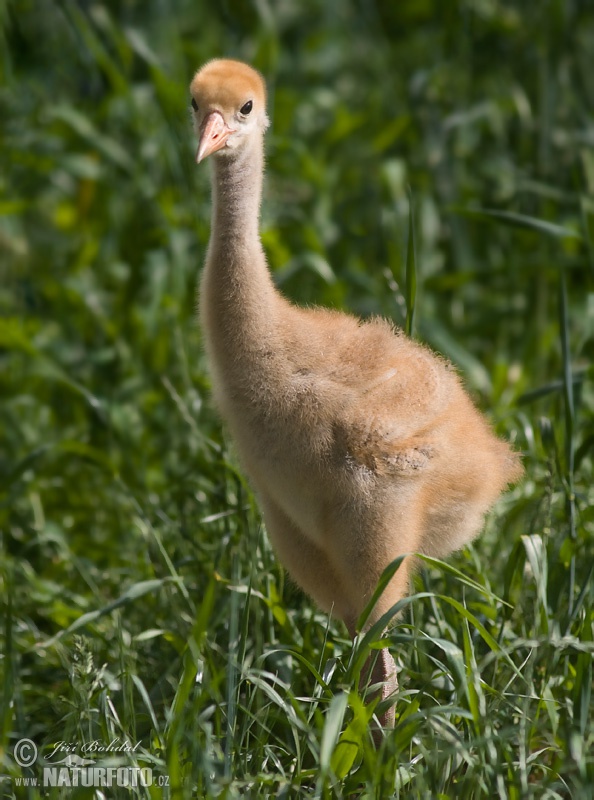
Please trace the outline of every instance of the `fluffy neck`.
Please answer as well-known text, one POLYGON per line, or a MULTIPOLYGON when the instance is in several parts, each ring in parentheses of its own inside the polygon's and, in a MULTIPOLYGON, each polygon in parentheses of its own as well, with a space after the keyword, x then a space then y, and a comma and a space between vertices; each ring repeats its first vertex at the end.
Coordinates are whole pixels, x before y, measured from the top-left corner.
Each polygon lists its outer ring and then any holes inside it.
POLYGON ((213 158, 212 173, 213 205, 211 234, 206 262, 201 284, 200 311, 208 355, 212 366, 226 382, 236 384, 242 379, 241 372, 263 367, 263 363, 277 342, 277 309, 281 300, 272 282, 258 233, 263 174, 263 139, 255 136, 239 153, 232 153, 213 158))
POLYGON ((229 245, 235 244, 261 250, 258 232, 260 206, 262 189, 264 162, 262 137, 257 137, 239 153, 214 157, 212 165, 212 191, 213 205, 210 249, 225 253, 229 245))

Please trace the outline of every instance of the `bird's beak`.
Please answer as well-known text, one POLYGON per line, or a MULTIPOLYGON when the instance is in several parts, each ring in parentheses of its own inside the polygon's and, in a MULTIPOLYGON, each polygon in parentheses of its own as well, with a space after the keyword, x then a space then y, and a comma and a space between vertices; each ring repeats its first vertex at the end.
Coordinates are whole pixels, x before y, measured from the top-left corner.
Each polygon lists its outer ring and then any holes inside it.
POLYGON ((196 162, 199 163, 205 158, 223 147, 232 131, 227 125, 222 116, 218 111, 213 111, 205 117, 202 126, 199 143, 196 155, 196 162))

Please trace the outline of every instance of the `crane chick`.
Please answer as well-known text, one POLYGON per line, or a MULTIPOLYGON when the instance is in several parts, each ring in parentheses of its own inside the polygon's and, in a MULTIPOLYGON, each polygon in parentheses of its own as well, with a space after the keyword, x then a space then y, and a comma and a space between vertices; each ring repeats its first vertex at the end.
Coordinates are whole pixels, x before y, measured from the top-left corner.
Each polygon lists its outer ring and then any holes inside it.
MULTIPOLYGON (((342 619, 353 637, 356 633, 356 622, 371 597, 384 568, 402 554, 421 553, 440 558, 468 543, 481 529, 484 516, 506 485, 518 479, 523 469, 516 454, 493 434, 485 418, 476 410, 451 365, 379 318, 367 321, 328 309, 297 307, 282 296, 273 283, 259 236, 259 215, 264 167, 263 144, 267 125, 265 84, 259 73, 244 63, 220 58, 206 63, 195 75, 190 86, 194 125, 198 141, 197 162, 212 154, 212 228, 200 289, 200 319, 212 378, 215 401, 234 438, 242 465, 258 496, 266 528, 276 554, 295 582, 324 610, 342 619)), ((377 602, 366 624, 371 625, 406 594, 413 559, 407 556, 377 602)), ((367 679, 382 686, 382 698, 387 699, 397 687, 394 660, 386 648, 364 671, 367 679)), ((380 723, 388 728, 394 723, 393 703, 384 703, 380 723)))

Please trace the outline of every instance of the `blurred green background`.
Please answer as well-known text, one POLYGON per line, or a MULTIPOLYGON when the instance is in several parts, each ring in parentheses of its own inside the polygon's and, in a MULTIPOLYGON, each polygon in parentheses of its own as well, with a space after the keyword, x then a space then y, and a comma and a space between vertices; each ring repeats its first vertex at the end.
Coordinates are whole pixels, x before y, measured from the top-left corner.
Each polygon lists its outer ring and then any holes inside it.
MULTIPOLYGON (((519 665, 526 642, 563 634, 588 645, 562 655, 547 651, 535 695, 554 694, 567 730, 540 718, 554 756, 535 781, 525 760, 515 772, 517 740, 510 734, 477 793, 464 794, 462 768, 416 784, 418 791, 477 797, 497 784, 500 796, 530 796, 538 790, 587 792, 593 784, 591 709, 594 529, 592 498, 594 295, 594 5, 586 0, 450 0, 347 0, 343 2, 242 0, 123 0, 110 2, 8 0, 0 6, 0 531, 4 653, 0 751, 12 771, 11 746, 21 734, 47 742, 106 731, 112 721, 105 697, 114 696, 126 735, 143 734, 154 757, 191 776, 200 797, 213 795, 252 766, 217 748, 217 734, 237 737, 238 713, 227 667, 229 625, 240 625, 244 663, 276 642, 298 647, 311 661, 337 655, 326 639, 325 622, 283 577, 261 531, 256 507, 213 411, 195 311, 197 281, 208 240, 210 207, 208 166, 195 166, 187 87, 195 70, 211 57, 228 56, 252 62, 267 78, 270 120, 262 237, 278 287, 297 302, 329 304, 364 316, 381 313, 403 325, 410 194, 413 200, 417 275, 416 336, 455 362, 476 401, 525 455, 526 481, 508 495, 486 535, 458 564, 506 600, 512 610, 482 615, 517 639, 519 665), (190 651, 210 679, 178 695, 190 651), (207 722, 178 723, 184 702, 207 722), (262 594, 241 609, 239 587, 262 594), (569 744, 573 730, 579 733, 582 751, 569 744)), ((311 674, 279 657, 275 666, 306 694, 311 674)), ((448 574, 435 577, 440 591, 462 594, 448 574)), ((405 735, 394 764, 413 746, 405 735)), ((370 767, 358 781, 378 780, 370 767)))

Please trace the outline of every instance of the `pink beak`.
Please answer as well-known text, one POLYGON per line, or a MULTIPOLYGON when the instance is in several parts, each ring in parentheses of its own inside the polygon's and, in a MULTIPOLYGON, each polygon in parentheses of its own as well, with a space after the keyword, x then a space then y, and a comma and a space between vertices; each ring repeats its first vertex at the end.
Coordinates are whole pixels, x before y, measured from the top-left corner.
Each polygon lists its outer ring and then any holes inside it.
POLYGON ((199 163, 205 158, 223 147, 232 131, 225 122, 219 111, 213 111, 207 115, 203 122, 199 143, 196 155, 196 162, 199 163))

